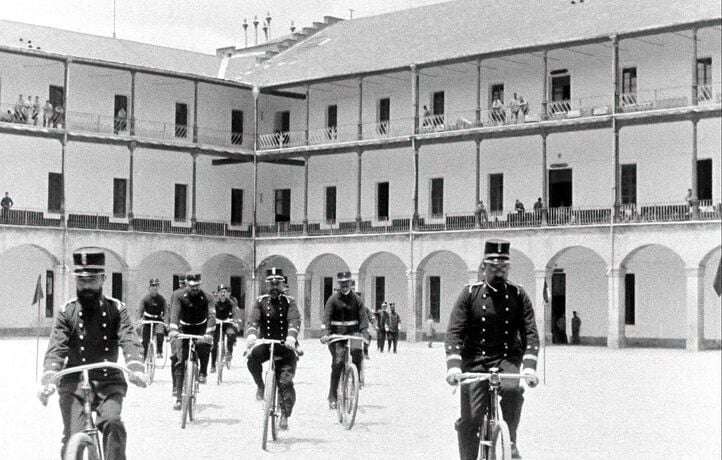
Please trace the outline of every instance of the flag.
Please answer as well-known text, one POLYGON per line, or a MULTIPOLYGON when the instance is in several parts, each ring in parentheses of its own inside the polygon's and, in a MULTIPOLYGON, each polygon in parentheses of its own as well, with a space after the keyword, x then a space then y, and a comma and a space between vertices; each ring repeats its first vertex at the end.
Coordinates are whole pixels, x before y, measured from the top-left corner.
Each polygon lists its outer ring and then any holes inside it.
POLYGON ((548 287, 547 282, 545 277, 543 289, 543 299, 545 303, 549 303, 548 287))
POLYGON ((44 298, 41 281, 42 281, 42 275, 39 275, 36 286, 32 303, 32 305, 34 305, 38 303, 44 298))
POLYGON ((719 263, 716 275, 714 280, 713 287, 718 296, 722 296, 722 259, 720 259, 720 263, 719 263))

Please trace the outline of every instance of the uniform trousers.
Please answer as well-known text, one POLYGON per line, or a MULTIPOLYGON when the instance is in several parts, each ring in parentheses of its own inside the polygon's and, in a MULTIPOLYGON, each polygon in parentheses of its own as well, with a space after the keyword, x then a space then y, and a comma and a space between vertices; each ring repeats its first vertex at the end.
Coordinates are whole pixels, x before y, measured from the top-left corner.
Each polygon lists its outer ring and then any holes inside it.
MULTIPOLYGON (((282 345, 276 344, 274 347, 274 355, 276 360, 275 367, 275 372, 279 395, 279 404, 283 413, 290 418, 296 399, 295 390, 293 380, 295 373, 297 361, 297 357, 293 351, 282 345)), ((263 370, 262 366, 264 362, 269 360, 270 356, 270 345, 264 344, 254 348, 248 357, 248 361, 247 366, 258 388, 264 389, 265 386, 262 375, 263 370)))
POLYGON ((390 331, 386 332, 386 334, 387 339, 388 343, 388 350, 391 351, 393 344, 393 352, 396 353, 397 349, 397 345, 399 333, 398 331, 390 331))
MULTIPOLYGON (((228 354, 232 355, 234 346, 236 341, 236 336, 237 332, 235 327, 231 324, 224 324, 224 333, 226 336, 226 340, 228 348, 228 354)), ((216 325, 214 333, 213 346, 211 352, 212 365, 215 366, 217 358, 217 354, 219 346, 220 336, 220 325, 216 325)))
MULTIPOLYGON (((328 344, 328 348, 332 356, 332 360, 330 382, 328 397, 329 400, 337 400, 336 394, 341 375, 344 369, 347 345, 345 341, 339 341, 328 344)), ((357 349, 351 347, 351 357, 353 364, 355 364, 360 375, 362 371, 363 355, 362 347, 357 349)))
MULTIPOLYGON (((178 398, 180 398, 183 386, 185 370, 185 365, 188 357, 189 349, 189 340, 185 339, 184 340, 176 339, 171 344, 173 355, 171 362, 173 370, 173 378, 175 391, 178 398)), ((196 342, 195 348, 200 364, 200 375, 206 376, 211 348, 211 344, 196 342)), ((181 333, 196 335, 205 335, 206 325, 203 324, 199 326, 187 326, 182 329, 181 333)))
MULTIPOLYGON (((157 324, 153 324, 154 328, 156 344, 156 353, 163 353, 164 330, 163 326, 157 324)), ((144 354, 144 360, 147 353, 148 345, 150 337, 151 324, 144 324, 142 330, 142 342, 144 354)))

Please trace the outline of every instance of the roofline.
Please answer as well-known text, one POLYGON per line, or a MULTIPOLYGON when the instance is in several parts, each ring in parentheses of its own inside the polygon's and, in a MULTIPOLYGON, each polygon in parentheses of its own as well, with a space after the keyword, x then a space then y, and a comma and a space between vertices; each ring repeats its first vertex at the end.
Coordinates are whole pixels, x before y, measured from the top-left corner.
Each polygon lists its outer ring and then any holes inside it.
POLYGON ((128 71, 135 71, 141 73, 152 75, 176 78, 191 81, 195 81, 251 90, 254 85, 231 80, 175 71, 157 69, 145 66, 135 65, 103 60, 49 52, 42 50, 36 50, 24 48, 17 48, 4 45, 0 45, 0 53, 14 54, 62 62, 67 62, 79 64, 128 71))
POLYGON ((411 66, 415 65, 419 69, 474 61, 478 59, 486 59, 539 51, 549 50, 607 42, 615 35, 620 39, 626 39, 650 35, 688 30, 694 28, 712 27, 722 25, 722 16, 713 18, 690 22, 663 26, 651 27, 627 32, 613 33, 580 39, 500 50, 433 61, 420 62, 413 64, 370 71, 345 74, 275 84, 263 85, 267 89, 273 89, 290 88, 307 84, 320 84, 335 81, 366 77, 403 71, 409 71, 411 66))

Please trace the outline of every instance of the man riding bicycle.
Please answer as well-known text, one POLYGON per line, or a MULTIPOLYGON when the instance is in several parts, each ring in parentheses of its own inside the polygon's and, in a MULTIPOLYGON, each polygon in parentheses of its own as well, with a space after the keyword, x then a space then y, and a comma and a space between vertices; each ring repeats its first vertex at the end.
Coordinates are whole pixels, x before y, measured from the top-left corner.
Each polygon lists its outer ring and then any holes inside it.
POLYGON ((253 348, 248 357, 248 368, 257 386, 256 399, 263 400, 265 388, 262 376, 262 363, 270 359, 270 345, 264 344, 254 348, 255 343, 258 337, 284 341, 285 347, 273 347, 278 360, 275 368, 279 394, 281 413, 279 421, 279 428, 283 430, 288 429, 288 419, 292 413, 296 398, 295 389, 293 383, 297 362, 296 349, 298 332, 301 324, 300 315, 294 298, 284 294, 286 287, 286 279, 283 275, 281 269, 275 267, 267 270, 266 283, 267 294, 257 297, 253 307, 246 332, 248 349, 253 348))
POLYGON ((215 329, 215 310, 212 298, 200 288, 201 278, 200 273, 188 273, 186 277, 187 292, 175 297, 170 311, 169 336, 175 362, 173 366, 175 396, 176 400, 173 407, 176 411, 181 409, 181 400, 186 361, 188 357, 189 345, 188 340, 176 340, 176 336, 180 333, 204 336, 204 343, 198 342, 195 348, 200 362, 199 383, 206 383, 208 363, 212 340, 212 334, 215 329))
MULTIPOLYGON (((164 322, 166 314, 167 307, 165 298, 158 292, 160 282, 158 278, 150 279, 149 286, 149 293, 141 300, 138 310, 138 321, 148 320, 164 322)), ((155 324, 154 331, 156 335, 156 353, 158 358, 162 358, 164 334, 165 327, 159 324, 155 324)), ((148 345, 149 341, 153 339, 150 336, 151 324, 142 324, 139 334, 141 335, 144 355, 144 360, 147 353, 148 345)))
MULTIPOLYGON (((447 362, 447 382, 452 385, 459 383, 457 376, 463 372, 485 372, 494 367, 505 373, 518 373, 523 364, 522 374, 529 375, 528 385, 533 387, 537 385, 536 370, 539 341, 532 304, 525 291, 519 286, 508 281, 510 243, 502 240, 488 240, 485 245, 483 264, 484 278, 481 282, 466 285, 453 306, 448 325, 445 345, 447 362)), ((461 404, 461 416, 455 424, 459 446, 459 453, 462 460, 477 458, 479 445, 479 430, 488 400, 488 381, 477 384, 462 387, 461 404)), ((502 383, 502 396, 501 405, 503 416, 510 429, 512 458, 521 458, 516 445, 517 433, 523 402, 523 390, 517 382, 507 380, 502 383)))
MULTIPOLYGON (((125 356, 126 366, 133 371, 128 380, 137 385, 146 386, 141 345, 125 305, 118 300, 103 295, 102 286, 105 279, 105 254, 101 252, 83 252, 73 253, 77 297, 58 308, 44 361, 44 371, 41 381, 42 386, 38 395, 43 403, 54 390, 51 385, 57 372, 65 368, 106 361, 115 363, 118 359, 118 346, 122 347, 125 356)), ((94 394, 92 406, 97 413, 96 423, 103 435, 103 446, 106 460, 125 460, 126 432, 120 417, 123 400, 127 391, 127 384, 121 371, 114 369, 103 368, 89 371, 89 375, 94 394)), ((85 422, 79 382, 81 376, 76 373, 62 377, 58 386, 60 408, 64 427, 62 441, 61 458, 65 455, 66 443, 73 434, 83 430, 85 422)))
MULTIPOLYGON (((368 331, 368 323, 365 306, 360 298, 351 288, 352 277, 350 272, 338 272, 337 276, 338 290, 326 302, 324 314, 324 324, 328 334, 321 338, 322 343, 328 342, 328 335, 334 334, 347 335, 361 335, 368 343, 370 339, 368 331)), ((345 363, 346 342, 341 341, 328 344, 332 359, 330 385, 328 395, 329 409, 335 409, 337 405, 336 391, 345 363)), ((352 361, 362 376, 363 349, 351 349, 352 361)))
MULTIPOLYGON (((229 296, 228 289, 224 284, 220 284, 217 288, 218 299, 215 303, 215 314, 216 320, 232 321, 234 323, 228 324, 223 324, 223 331, 227 338, 228 349, 225 358, 227 362, 231 362, 233 350, 236 340, 236 336, 241 327, 242 317, 239 307, 229 296)), ((215 366, 218 350, 220 338, 220 324, 217 324, 214 333, 214 339, 212 351, 211 370, 211 374, 217 371, 215 366)))

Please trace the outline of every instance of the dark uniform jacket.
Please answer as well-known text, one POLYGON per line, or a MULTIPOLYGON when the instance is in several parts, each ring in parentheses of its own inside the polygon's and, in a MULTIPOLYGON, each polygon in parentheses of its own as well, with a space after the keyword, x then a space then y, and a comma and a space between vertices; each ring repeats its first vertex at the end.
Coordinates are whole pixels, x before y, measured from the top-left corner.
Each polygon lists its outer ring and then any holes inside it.
MULTIPOLYGON (((77 299, 71 300, 61 307, 56 314, 44 362, 44 372, 63 370, 63 368, 106 361, 117 362, 119 345, 123 349, 126 364, 131 370, 140 371, 144 370, 143 357, 143 349, 133 327, 128 311, 123 303, 116 299, 102 296, 98 305, 91 307, 83 307, 77 299)), ((106 383, 115 383, 126 386, 123 373, 115 369, 99 369, 90 371, 90 379, 106 383)), ((61 385, 80 381, 80 374, 71 374, 62 378, 61 385)))
POLYGON ((139 320, 147 320, 164 321, 167 307, 165 298, 162 295, 158 294, 154 296, 147 294, 141 301, 139 306, 138 315, 139 320))
POLYGON ((253 307, 246 332, 246 337, 253 336, 267 339, 284 340, 288 335, 297 338, 301 323, 299 311, 293 297, 281 294, 275 299, 267 294, 257 298, 253 307))
POLYGON ((397 312, 394 311, 389 313, 387 322, 388 326, 388 331, 392 333, 396 333, 399 332, 400 317, 397 312))
POLYGON ((331 334, 351 335, 355 333, 361 333, 368 339, 368 321, 365 307, 363 301, 352 291, 345 295, 340 291, 336 291, 326 302, 324 314, 324 325, 331 334))
POLYGON ((373 314, 376 318, 376 326, 379 331, 385 331, 388 324, 388 312, 380 309, 373 314))
POLYGON ((215 301, 215 313, 216 319, 223 320, 232 320, 236 329, 240 330, 240 324, 242 321, 242 316, 239 308, 237 304, 229 298, 222 300, 215 301))
POLYGON ((202 290, 196 296, 192 296, 189 292, 185 292, 181 295, 174 296, 174 300, 170 310, 169 321, 169 327, 171 331, 175 330, 184 333, 199 335, 212 334, 215 328, 215 309, 213 299, 202 290))
POLYGON ((503 359, 518 364, 523 363, 525 368, 536 368, 539 341, 532 304, 528 296, 520 286, 508 282, 497 291, 483 281, 465 286, 453 307, 447 328, 446 343, 447 367, 466 369, 495 360, 503 359))

